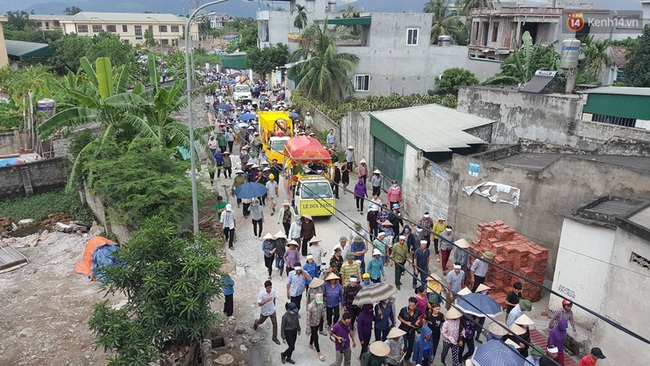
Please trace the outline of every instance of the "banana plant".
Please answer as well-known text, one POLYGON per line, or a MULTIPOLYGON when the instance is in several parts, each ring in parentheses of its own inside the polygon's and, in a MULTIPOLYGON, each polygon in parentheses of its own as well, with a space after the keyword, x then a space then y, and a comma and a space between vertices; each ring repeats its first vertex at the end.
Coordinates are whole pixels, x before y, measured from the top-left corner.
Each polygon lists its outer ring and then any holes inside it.
POLYGON ((113 70, 109 57, 97 58, 94 69, 86 57, 81 59, 81 67, 88 81, 88 86, 84 88, 77 83, 74 77, 69 75, 67 81, 62 84, 67 99, 71 101, 70 105, 54 115, 37 127, 40 139, 45 140, 58 133, 66 135, 72 133, 75 128, 85 124, 96 123, 100 124, 102 132, 97 138, 82 149, 74 161, 70 177, 68 181, 68 188, 71 188, 76 181, 81 169, 81 162, 86 154, 94 148, 101 147, 108 139, 113 138, 123 141, 129 141, 136 136, 152 136, 153 132, 144 120, 130 117, 141 115, 147 102, 139 95, 127 92, 130 76, 128 67, 121 67, 113 70))

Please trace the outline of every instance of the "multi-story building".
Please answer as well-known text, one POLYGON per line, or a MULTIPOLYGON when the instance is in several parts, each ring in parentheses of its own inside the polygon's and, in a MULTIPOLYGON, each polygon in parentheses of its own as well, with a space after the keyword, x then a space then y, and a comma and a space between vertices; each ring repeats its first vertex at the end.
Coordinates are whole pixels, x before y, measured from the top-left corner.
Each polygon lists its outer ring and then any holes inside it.
MULTIPOLYGON (((66 20, 72 17, 67 15, 38 15, 30 14, 29 19, 34 22, 35 26, 44 31, 62 30, 61 25, 61 20, 66 20)), ((0 16, 0 23, 6 23, 8 19, 6 15, 2 15, 4 16, 0 16)))
MULTIPOLYGON (((161 46, 169 46, 176 41, 184 37, 186 18, 176 16, 172 14, 136 13, 81 12, 68 19, 60 21, 64 34, 73 33, 85 36, 93 36, 102 32, 112 33, 118 35, 124 43, 133 44, 139 44, 144 43, 144 34, 147 29, 152 31, 153 37, 161 46)), ((198 25, 195 21, 190 30, 191 39, 198 39, 199 32, 198 25)))
POLYGON ((307 15, 308 24, 305 28, 314 23, 323 23, 326 19, 330 27, 336 27, 336 40, 339 52, 351 53, 359 58, 357 69, 351 76, 357 97, 395 93, 402 95, 415 94, 424 94, 430 89, 435 88, 437 78, 448 68, 459 67, 468 69, 476 74, 479 79, 486 79, 498 72, 499 67, 498 63, 482 60, 470 60, 467 56, 467 47, 459 46, 447 46, 441 47, 431 42, 432 14, 420 13, 364 13, 357 17, 343 18, 341 13, 336 13, 336 0, 290 0, 288 11, 258 10, 258 39, 260 47, 281 43, 288 44, 291 51, 298 49, 301 30, 295 27, 294 23, 297 13, 289 11, 299 4, 304 4, 307 15))
POLYGON ((281 10, 274 10, 270 9, 264 10, 260 8, 257 12, 258 34, 258 45, 262 48, 279 43, 288 44, 290 52, 298 49, 300 32, 318 20, 327 18, 332 19, 336 17, 336 0, 280 0, 275 3, 286 2, 289 9, 281 10), (294 22, 297 15, 295 11, 297 5, 304 6, 307 19, 307 24, 301 29, 295 27, 294 22))
POLYGON ((521 46, 523 33, 528 32, 531 36, 534 44, 551 44, 556 41, 558 50, 561 46, 561 40, 589 35, 596 39, 624 39, 628 37, 636 37, 642 33, 643 19, 642 13, 622 12, 606 9, 593 9, 593 0, 553 0, 550 7, 529 7, 504 4, 497 5, 496 9, 481 8, 473 9, 471 13, 472 27, 468 52, 468 57, 500 61, 504 60, 517 49, 521 46), (568 26, 570 13, 574 14, 574 21, 579 30, 573 32, 568 26))
POLYGON ((221 13, 212 12, 206 15, 206 17, 209 20, 211 29, 219 29, 223 28, 226 24, 234 21, 236 18, 226 13, 221 13))

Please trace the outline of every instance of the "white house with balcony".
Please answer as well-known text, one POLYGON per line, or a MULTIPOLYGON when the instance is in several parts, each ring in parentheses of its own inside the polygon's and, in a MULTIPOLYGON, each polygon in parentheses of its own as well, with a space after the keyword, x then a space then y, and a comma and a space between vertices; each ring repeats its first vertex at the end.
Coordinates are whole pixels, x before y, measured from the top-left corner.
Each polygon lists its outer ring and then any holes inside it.
MULTIPOLYGON (((171 46, 176 41, 183 38, 187 19, 171 14, 145 13, 119 13, 97 12, 81 12, 67 19, 60 21, 63 32, 67 34, 73 33, 83 36, 93 36, 105 32, 118 35, 124 43, 136 45, 144 43, 144 32, 148 29, 152 31, 153 37, 161 46, 171 46)), ((195 21, 190 30, 191 39, 198 39, 199 34, 198 25, 195 21)))

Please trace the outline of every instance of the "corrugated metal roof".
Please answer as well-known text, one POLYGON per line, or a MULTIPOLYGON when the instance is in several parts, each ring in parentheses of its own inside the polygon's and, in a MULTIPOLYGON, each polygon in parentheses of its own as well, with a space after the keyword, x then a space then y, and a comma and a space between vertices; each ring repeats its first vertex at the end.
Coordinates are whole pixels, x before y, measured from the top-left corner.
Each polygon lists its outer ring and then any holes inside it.
POLYGON ((52 55, 52 51, 48 44, 40 43, 18 41, 10 40, 6 40, 5 43, 7 54, 11 56, 20 57, 44 57, 52 55))
POLYGON ((30 20, 38 21, 41 20, 60 20, 58 21, 71 19, 74 16, 66 15, 48 15, 30 14, 29 17, 30 20))
POLYGON ((492 123, 494 121, 435 104, 374 112, 370 114, 404 138, 410 144, 426 152, 450 152, 452 148, 467 148, 471 144, 484 144, 488 142, 463 131, 476 127, 492 123))
POLYGON ((590 89, 584 91, 581 93, 592 94, 598 94, 621 95, 649 96, 650 96, 650 88, 636 87, 618 87, 609 86, 605 87, 602 87, 590 89))
POLYGON ((172 14, 148 13, 122 13, 100 12, 80 12, 64 22, 71 22, 75 23, 84 22, 103 22, 107 23, 116 22, 144 22, 142 23, 157 22, 171 24, 175 23, 182 24, 186 23, 186 19, 172 14))

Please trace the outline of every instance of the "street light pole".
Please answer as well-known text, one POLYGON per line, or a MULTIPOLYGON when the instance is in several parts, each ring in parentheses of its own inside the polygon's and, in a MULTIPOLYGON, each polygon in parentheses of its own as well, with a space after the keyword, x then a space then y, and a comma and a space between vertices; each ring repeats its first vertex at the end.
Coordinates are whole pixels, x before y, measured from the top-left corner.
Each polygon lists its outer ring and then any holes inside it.
POLYGON ((190 148, 191 172, 193 218, 193 230, 195 237, 198 237, 199 232, 198 209, 198 198, 195 161, 196 161, 195 153, 194 130, 191 96, 193 70, 190 67, 190 48, 191 44, 190 33, 191 22, 198 12, 209 6, 216 5, 227 1, 229 0, 217 0, 202 5, 195 9, 188 18, 185 28, 185 51, 186 81, 188 105, 188 116, 190 148))
MULTIPOLYGON (((162 34, 160 28, 160 21, 150 16, 145 17, 152 20, 153 20, 157 23, 159 36, 159 46, 162 51, 162 34)), ((155 39, 155 33, 151 35, 154 36, 154 41, 155 39)))

